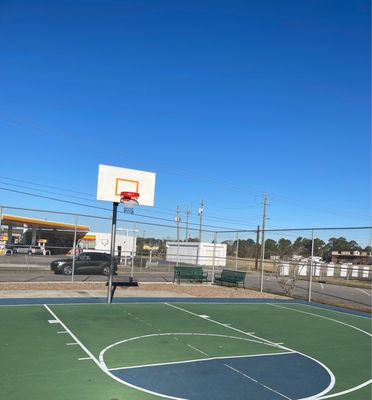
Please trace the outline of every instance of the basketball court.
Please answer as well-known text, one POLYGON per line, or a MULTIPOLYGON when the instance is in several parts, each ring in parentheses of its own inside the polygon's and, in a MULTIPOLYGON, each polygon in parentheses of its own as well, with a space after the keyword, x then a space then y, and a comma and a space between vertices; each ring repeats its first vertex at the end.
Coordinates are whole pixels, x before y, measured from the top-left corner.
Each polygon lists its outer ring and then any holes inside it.
POLYGON ((33 299, 32 304, 27 300, 2 300, 0 308, 2 357, 0 363, 2 397, 8 400, 35 399, 144 399, 187 399, 191 400, 212 399, 326 399, 330 398, 363 400, 371 398, 371 318, 366 315, 310 305, 298 302, 277 300, 221 299, 149 298, 115 299, 113 304, 104 304, 106 299, 85 299, 33 299))
MULTIPOLYGON (((6 400, 38 399, 71 400, 139 400, 162 399, 189 400, 236 400, 251 399, 258 400, 340 399, 363 400, 371 398, 371 315, 289 300, 234 298, 150 298, 112 298, 113 274, 112 264, 108 279, 107 302, 104 297, 81 298, 66 298, 0 299, 0 315, 1 325, 0 392, 6 400)), ((113 203, 111 253, 115 255, 115 242, 117 211, 119 204, 123 202, 124 212, 132 213, 135 205, 153 206, 155 190, 155 173, 99 165, 97 199, 113 203)))

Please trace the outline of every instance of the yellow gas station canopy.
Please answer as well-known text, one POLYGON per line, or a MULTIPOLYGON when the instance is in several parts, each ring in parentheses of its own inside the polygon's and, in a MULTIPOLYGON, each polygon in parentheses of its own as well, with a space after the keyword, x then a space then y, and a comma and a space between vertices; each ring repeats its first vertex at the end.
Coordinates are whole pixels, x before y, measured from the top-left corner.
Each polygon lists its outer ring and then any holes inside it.
MULTIPOLYGON (((2 225, 10 225, 18 227, 23 227, 26 225, 31 228, 32 227, 48 228, 53 229, 74 230, 76 225, 52 221, 36 219, 32 218, 15 216, 3 214, 1 222, 2 225)), ((78 225, 76 227, 77 231, 84 231, 88 232, 90 230, 90 226, 78 225)))

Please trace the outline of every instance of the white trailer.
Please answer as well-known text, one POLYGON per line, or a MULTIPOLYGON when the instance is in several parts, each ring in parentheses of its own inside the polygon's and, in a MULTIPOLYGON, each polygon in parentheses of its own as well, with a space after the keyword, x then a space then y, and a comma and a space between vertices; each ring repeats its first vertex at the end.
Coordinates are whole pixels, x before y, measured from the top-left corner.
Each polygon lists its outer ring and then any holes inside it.
MULTIPOLYGON (((89 240, 83 238, 79 243, 80 248, 84 251, 96 251, 101 252, 110 253, 111 249, 111 233, 101 232, 89 232, 88 236, 89 240)), ((115 241, 115 255, 117 256, 120 254, 121 257, 126 259, 128 257, 136 256, 137 238, 136 236, 131 236, 126 232, 128 234, 124 235, 117 233, 115 241)))
POLYGON ((226 260, 227 244, 220 244, 192 242, 166 242, 166 260, 169 262, 178 262, 181 264, 185 264, 207 266, 219 266, 226 267, 226 260))

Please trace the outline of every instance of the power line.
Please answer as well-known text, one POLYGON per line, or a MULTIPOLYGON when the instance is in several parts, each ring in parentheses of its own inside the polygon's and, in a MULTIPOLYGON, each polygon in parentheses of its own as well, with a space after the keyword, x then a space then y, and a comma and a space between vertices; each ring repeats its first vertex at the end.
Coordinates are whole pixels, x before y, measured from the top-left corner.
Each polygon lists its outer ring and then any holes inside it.
MULTIPOLYGON (((0 176, 1 179, 4 179, 17 182, 24 183, 31 185, 47 188, 55 189, 64 192, 54 192, 38 189, 36 189, 40 192, 59 195, 65 197, 78 199, 86 201, 95 202, 97 201, 95 197, 91 194, 59 187, 49 185, 41 184, 35 182, 2 176, 0 176), (88 197, 93 199, 91 199, 84 197, 75 196, 66 194, 66 192, 81 194, 88 197)), ((220 221, 234 223, 234 222, 239 223, 240 227, 243 226, 252 226, 249 224, 241 224, 241 220, 223 218, 207 214, 205 217, 205 220, 210 221, 220 221)), ((152 209, 156 210, 157 213, 172 216, 174 212, 170 209, 154 206, 152 209), (160 210, 167 210, 165 211, 158 211, 160 210)), ((0 182, 9 186, 18 187, 31 190, 36 190, 35 188, 30 187, 23 185, 19 185, 13 184, 6 182, 0 182)), ((252 224, 256 224, 255 220, 252 224)))
MULTIPOLYGON (((65 197, 73 198, 88 201, 93 201, 82 197, 64 194, 54 192, 45 190, 39 189, 34 188, 23 185, 19 185, 6 182, 2 182, 0 181, 1 184, 9 186, 15 187, 32 190, 38 190, 38 192, 41 192, 51 194, 63 195, 65 197)), ((43 185, 41 186, 48 187, 44 185, 43 185)))
MULTIPOLYGON (((30 196, 59 202, 74 205, 91 208, 111 212, 112 210, 107 208, 81 203, 60 199, 53 197, 40 195, 32 193, 21 191, 11 189, 2 187, 0 187, 0 190, 8 191, 11 192, 30 196)), ((152 219, 169 222, 174 222, 173 220, 169 219, 151 216, 146 215, 137 213, 136 216, 146 218, 152 219)), ((217 226, 211 225, 204 225, 205 227, 219 229, 225 229, 234 230, 234 228, 217 226)), ((199 224, 189 222, 189 225, 197 225, 199 224)))

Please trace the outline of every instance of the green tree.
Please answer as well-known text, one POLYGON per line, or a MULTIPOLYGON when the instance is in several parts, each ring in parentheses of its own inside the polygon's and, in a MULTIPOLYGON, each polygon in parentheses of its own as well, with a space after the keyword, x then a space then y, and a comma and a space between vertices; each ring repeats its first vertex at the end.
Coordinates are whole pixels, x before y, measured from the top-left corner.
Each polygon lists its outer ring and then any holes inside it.
POLYGON ((267 239, 265 242, 265 258, 269 258, 272 256, 278 255, 278 245, 276 241, 272 239, 267 239))
POLYGON ((302 255, 304 250, 304 246, 302 242, 303 238, 301 237, 299 237, 293 242, 292 247, 292 255, 302 255))
POLYGON ((281 238, 278 242, 278 255, 279 255, 281 259, 287 258, 292 255, 292 243, 291 241, 287 239, 281 238))

